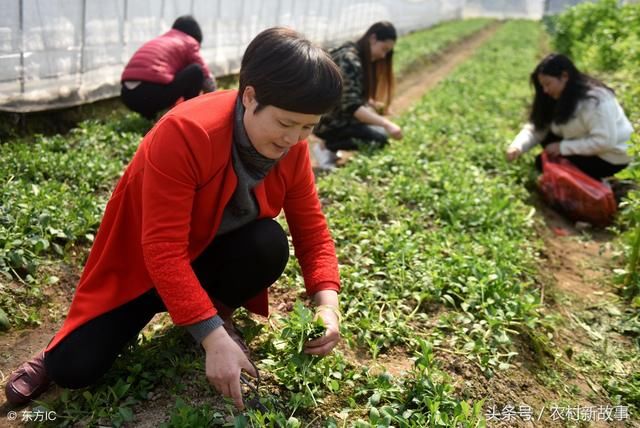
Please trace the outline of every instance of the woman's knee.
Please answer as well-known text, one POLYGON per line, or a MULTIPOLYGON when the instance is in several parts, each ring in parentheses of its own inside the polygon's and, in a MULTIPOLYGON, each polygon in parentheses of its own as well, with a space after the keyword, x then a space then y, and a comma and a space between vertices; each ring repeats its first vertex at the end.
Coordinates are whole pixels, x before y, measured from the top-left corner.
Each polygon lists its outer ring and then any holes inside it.
POLYGON ((75 353, 60 347, 65 345, 61 344, 52 350, 45 353, 45 368, 48 376, 59 386, 66 388, 74 389, 83 388, 94 384, 103 376, 110 366, 110 364, 104 364, 100 357, 91 352, 87 352, 82 350, 74 350, 75 353))
POLYGON ((196 63, 192 63, 187 66, 179 73, 183 79, 196 85, 201 85, 205 78, 205 74, 204 71, 200 65, 196 63))
POLYGON ((368 137, 372 142, 373 147, 382 147, 388 144, 388 134, 384 127, 381 126, 367 125, 369 129, 368 137))
POLYGON ((272 267, 279 277, 288 262, 289 254, 289 245, 286 233, 276 220, 268 219, 262 219, 255 222, 252 241, 254 254, 258 262, 264 266, 272 267))

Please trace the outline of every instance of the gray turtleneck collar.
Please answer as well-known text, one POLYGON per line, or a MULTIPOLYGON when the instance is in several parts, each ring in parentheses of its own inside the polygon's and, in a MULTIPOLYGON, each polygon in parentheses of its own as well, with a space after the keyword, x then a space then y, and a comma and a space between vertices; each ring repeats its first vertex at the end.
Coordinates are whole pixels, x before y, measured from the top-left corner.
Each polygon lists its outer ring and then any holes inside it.
POLYGON ((263 180, 277 161, 261 155, 254 147, 247 135, 243 120, 245 110, 239 96, 235 103, 232 152, 232 164, 238 179, 237 186, 232 197, 224 210, 222 221, 216 235, 222 235, 238 228, 256 219, 259 213, 259 208, 253 192, 254 187, 263 180))

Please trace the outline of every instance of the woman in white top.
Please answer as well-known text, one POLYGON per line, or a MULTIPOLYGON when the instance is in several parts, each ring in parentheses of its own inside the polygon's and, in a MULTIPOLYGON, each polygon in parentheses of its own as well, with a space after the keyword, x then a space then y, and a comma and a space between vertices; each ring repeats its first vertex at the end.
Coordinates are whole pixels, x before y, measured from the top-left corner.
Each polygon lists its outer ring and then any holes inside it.
MULTIPOLYGON (((579 71, 567 56, 560 54, 550 54, 540 62, 530 76, 531 81, 535 89, 535 94, 529 120, 507 149, 507 160, 512 161, 538 144, 542 144, 546 152, 551 156, 561 156, 567 158, 576 166, 590 176, 597 179, 611 176, 625 168, 631 160, 627 153, 627 144, 633 131, 632 127, 616 98, 613 90, 598 80, 579 71)), ((541 169, 539 155, 536 159, 536 166, 541 169)))

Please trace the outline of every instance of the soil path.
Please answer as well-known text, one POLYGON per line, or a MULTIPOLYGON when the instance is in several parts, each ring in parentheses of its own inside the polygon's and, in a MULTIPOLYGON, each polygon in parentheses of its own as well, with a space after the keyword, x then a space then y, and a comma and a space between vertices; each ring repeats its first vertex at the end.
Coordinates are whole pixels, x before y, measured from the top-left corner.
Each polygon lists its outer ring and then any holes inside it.
POLYGON ((456 68, 460 64, 469 58, 476 49, 488 41, 502 24, 495 22, 466 38, 456 43, 434 56, 432 60, 423 67, 404 76, 398 83, 396 90, 396 95, 391 106, 392 114, 400 115, 419 100, 426 93, 434 87, 456 68))
MULTIPOLYGON (((72 298, 75 287, 80 275, 80 270, 70 265, 61 265, 54 269, 50 268, 48 273, 57 276, 60 280, 54 285, 43 285, 43 292, 46 296, 47 304, 40 309, 41 324, 37 327, 19 330, 12 330, 0 336, 0 384, 4 391, 4 386, 12 371, 23 362, 45 348, 55 333, 61 326, 72 298)), ((4 393, 0 392, 0 403, 4 402, 4 393)), ((15 284, 8 284, 10 288, 15 284)))

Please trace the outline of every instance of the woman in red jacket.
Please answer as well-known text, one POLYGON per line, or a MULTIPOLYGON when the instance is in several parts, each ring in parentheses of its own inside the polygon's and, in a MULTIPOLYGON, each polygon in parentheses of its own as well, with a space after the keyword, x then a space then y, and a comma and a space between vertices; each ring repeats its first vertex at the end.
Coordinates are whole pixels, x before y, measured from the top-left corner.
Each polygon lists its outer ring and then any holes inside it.
POLYGON ((274 28, 262 32, 249 44, 241 64, 239 91, 220 91, 185 102, 167 113, 144 138, 111 197, 64 324, 43 352, 13 373, 5 389, 9 403, 18 404, 29 402, 45 390, 52 380, 63 387, 80 388, 96 382, 111 366, 125 344, 136 337, 157 312, 168 311, 175 325, 185 326, 206 351, 206 376, 221 394, 232 398, 239 409, 243 407, 239 379, 241 369, 256 374, 245 353, 246 348, 231 321, 233 310, 241 305, 258 314, 268 314, 267 289, 283 272, 289 253, 286 233, 273 218, 284 210, 307 290, 327 328, 324 337, 306 343, 307 354, 327 355, 339 341, 338 292, 340 288, 336 253, 316 192, 306 138, 324 113, 340 100, 342 81, 339 70, 326 53, 290 29, 274 28))
POLYGON ((146 43, 136 51, 123 71, 121 78, 121 98, 125 105, 148 119, 154 119, 158 112, 174 105, 177 100, 182 97, 186 100, 196 97, 201 91, 210 92, 215 91, 215 79, 199 52, 202 41, 202 33, 199 25, 193 17, 188 15, 177 18, 170 31, 146 43))

